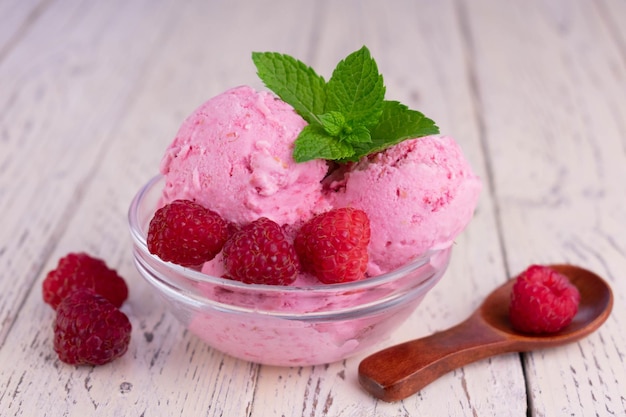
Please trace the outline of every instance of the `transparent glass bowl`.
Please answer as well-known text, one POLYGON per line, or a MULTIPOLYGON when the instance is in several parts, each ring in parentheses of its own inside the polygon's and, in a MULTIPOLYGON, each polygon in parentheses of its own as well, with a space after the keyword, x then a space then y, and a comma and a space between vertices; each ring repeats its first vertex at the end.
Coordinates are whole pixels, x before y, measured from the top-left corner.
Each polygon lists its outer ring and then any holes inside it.
POLYGON ((232 356, 257 363, 282 366, 303 366, 335 362, 364 351, 386 339, 415 309, 429 290, 438 282, 447 268, 450 256, 450 248, 431 252, 427 255, 389 273, 351 283, 302 287, 288 286, 253 285, 207 275, 196 270, 165 262, 148 252, 146 238, 149 224, 159 200, 164 183, 162 177, 156 176, 140 189, 132 202, 128 213, 135 265, 142 276, 151 285, 167 304, 172 314, 193 333, 212 347, 232 356))

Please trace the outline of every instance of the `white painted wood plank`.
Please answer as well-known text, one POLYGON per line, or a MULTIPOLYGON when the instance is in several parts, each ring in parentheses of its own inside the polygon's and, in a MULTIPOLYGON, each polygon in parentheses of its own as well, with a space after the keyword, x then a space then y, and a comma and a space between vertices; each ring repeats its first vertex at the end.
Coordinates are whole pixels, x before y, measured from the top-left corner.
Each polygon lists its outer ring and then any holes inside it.
POLYGON ((607 28, 606 21, 593 4, 584 2, 547 3, 536 1, 517 3, 515 7, 493 2, 476 2, 469 8, 475 43, 477 71, 490 158, 494 173, 493 180, 503 227, 507 258, 511 271, 518 272, 530 263, 571 262, 591 269, 606 277, 613 286, 616 296, 614 312, 602 329, 576 345, 526 355, 532 415, 623 415, 626 411, 623 390, 626 379, 626 364, 624 360, 624 297, 626 284, 621 277, 626 266, 626 249, 622 238, 626 232, 626 218, 622 209, 626 203, 623 180, 626 176, 626 130, 626 64, 619 46, 607 28))
POLYGON ((622 57, 626 57, 626 28, 623 23, 626 15, 626 5, 623 1, 617 0, 597 0, 594 4, 600 17, 603 21, 606 29, 609 33, 609 37, 613 38, 615 43, 617 44, 621 52, 622 57))
POLYGON ((38 18, 48 6, 48 2, 44 0, 5 0, 0 3, 0 61, 7 55, 9 51, 15 47, 20 41, 21 37, 29 31, 31 26, 38 18))
POLYGON ((0 344, 4 339, 25 296, 30 290, 47 256, 75 210, 75 201, 80 200, 93 172, 98 168, 100 154, 130 99, 130 95, 147 59, 147 46, 157 41, 159 32, 138 32, 134 21, 140 17, 147 24, 156 21, 161 22, 172 15, 162 2, 122 4, 107 2, 97 9, 90 3, 65 1, 46 9, 17 47, 12 49, 0 64, 0 126, 2 151, 0 155, 0 210, 3 214, 0 224, 0 283, 8 289, 0 293, 0 344), (102 41, 103 33, 110 33, 108 42, 102 41), (123 42, 126 46, 124 50, 118 48, 123 42))

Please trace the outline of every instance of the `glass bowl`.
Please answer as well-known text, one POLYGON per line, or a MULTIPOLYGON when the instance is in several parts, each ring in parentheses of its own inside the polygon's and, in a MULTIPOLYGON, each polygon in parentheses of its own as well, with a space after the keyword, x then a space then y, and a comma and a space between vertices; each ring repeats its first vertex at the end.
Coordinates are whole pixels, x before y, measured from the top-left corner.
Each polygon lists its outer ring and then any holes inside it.
POLYGON ((362 352, 385 340, 416 308, 430 289, 439 281, 447 268, 450 257, 450 248, 434 251, 392 272, 355 282, 329 285, 322 284, 303 287, 248 284, 205 274, 193 269, 166 262, 148 252, 146 241, 148 226, 159 201, 164 183, 162 176, 156 176, 140 189, 131 204, 128 217, 133 244, 134 262, 141 275, 163 299, 171 313, 186 327, 210 346, 234 357, 262 364, 282 366, 302 366, 331 363, 362 352))

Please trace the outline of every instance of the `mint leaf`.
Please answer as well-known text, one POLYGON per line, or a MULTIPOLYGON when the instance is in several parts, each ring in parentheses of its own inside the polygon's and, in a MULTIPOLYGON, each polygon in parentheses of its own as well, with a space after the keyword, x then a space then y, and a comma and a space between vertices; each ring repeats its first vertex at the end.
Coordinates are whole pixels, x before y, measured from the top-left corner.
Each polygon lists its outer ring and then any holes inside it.
POLYGON ((378 74, 378 68, 368 49, 364 46, 359 50, 351 54, 338 64, 327 85, 326 110, 340 111, 351 124, 356 125, 371 126, 376 124, 381 114, 385 91, 382 75, 378 74))
POLYGON ((326 97, 325 91, 326 83, 323 77, 319 76, 314 70, 302 62, 288 55, 269 52, 252 52, 252 58, 257 69, 257 73, 266 86, 279 96, 282 100, 288 103, 309 123, 319 123, 316 115, 324 113, 326 97))
POLYGON ((338 160, 347 158, 354 153, 353 147, 346 143, 339 141, 334 137, 327 134, 322 127, 315 125, 306 125, 296 140, 293 155, 295 162, 303 162, 314 159, 338 160))
POLYGON ((378 125, 371 130, 372 138, 377 150, 381 150, 407 139, 411 139, 439 133, 439 129, 433 121, 417 111, 409 109, 408 107, 396 101, 384 101, 383 110, 378 125))
POLYGON ((345 118, 342 113, 335 111, 331 111, 331 112, 323 114, 317 117, 321 121, 321 125, 328 134, 335 137, 339 136, 346 127, 346 122, 345 118))
POLYGON ((340 140, 345 142, 351 145, 363 144, 367 144, 372 143, 371 135, 369 131, 366 127, 362 126, 358 126, 356 127, 347 129, 346 134, 340 137, 340 140))
POLYGON ((254 52, 252 56, 259 76, 268 88, 289 104, 309 123, 301 132, 295 142, 293 156, 298 163, 318 158, 343 162, 356 161, 362 157, 383 150, 404 140, 439 133, 439 129, 432 120, 396 101, 384 101, 385 89, 382 76, 378 71, 378 67, 365 46, 346 57, 337 65, 328 83, 311 68, 300 61, 287 55, 268 52, 254 52))
POLYGON ((421 113, 415 110, 411 110, 406 106, 396 101, 385 101, 383 105, 383 111, 378 125, 371 129, 371 143, 353 143, 354 154, 344 159, 343 162, 352 161, 356 161, 362 157, 369 154, 381 151, 389 147, 408 139, 412 139, 439 133, 439 129, 432 120, 426 117, 421 113))

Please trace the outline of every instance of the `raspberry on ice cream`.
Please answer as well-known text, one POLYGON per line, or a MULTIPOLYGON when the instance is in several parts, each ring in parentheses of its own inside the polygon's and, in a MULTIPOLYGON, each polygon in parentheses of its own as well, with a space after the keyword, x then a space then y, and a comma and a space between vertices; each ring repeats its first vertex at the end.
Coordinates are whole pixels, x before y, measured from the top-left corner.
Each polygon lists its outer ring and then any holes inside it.
POLYGON ((365 212, 352 208, 339 208, 317 215, 302 226, 295 237, 295 247, 304 269, 309 271, 322 282, 326 284, 355 281, 363 278, 367 267, 368 257, 368 245, 370 241, 370 233, 369 220, 365 212))
POLYGON ((568 278, 547 266, 537 265, 531 265, 517 277, 511 293, 511 300, 509 310, 509 317, 513 328, 518 331, 537 334, 557 332, 570 324, 578 309, 580 298, 579 290, 569 282, 568 278))
POLYGON ((223 254, 226 273, 230 278, 249 283, 279 285, 289 285, 296 279, 299 269, 299 265, 293 245, 286 237, 280 226, 276 223, 266 218, 262 217, 236 231, 228 240, 224 247, 223 254))
POLYGON ((198 266, 214 258, 221 250, 229 234, 228 225, 217 213, 189 200, 176 200, 158 209, 149 225, 147 243, 149 251, 164 260, 185 266, 198 266))

